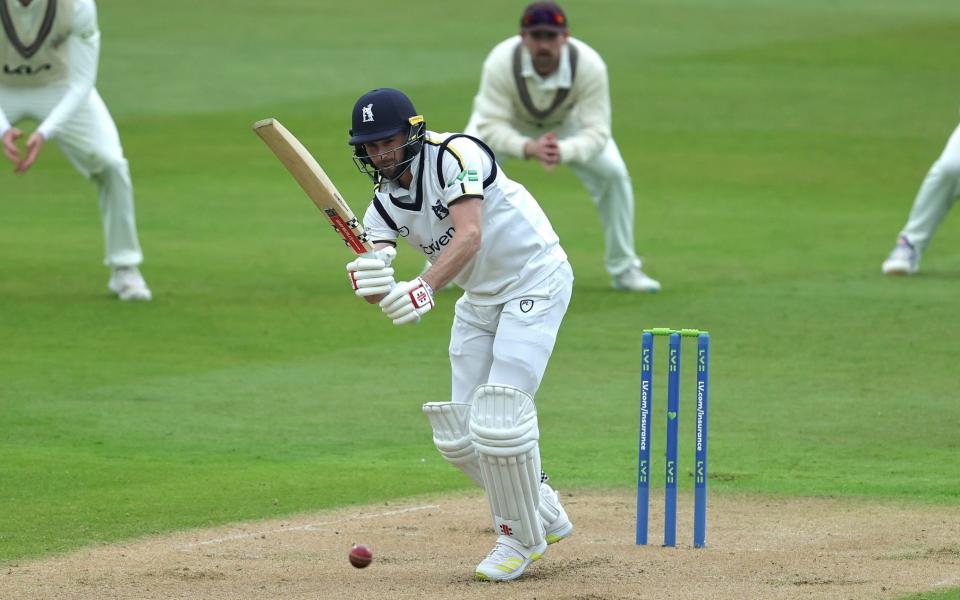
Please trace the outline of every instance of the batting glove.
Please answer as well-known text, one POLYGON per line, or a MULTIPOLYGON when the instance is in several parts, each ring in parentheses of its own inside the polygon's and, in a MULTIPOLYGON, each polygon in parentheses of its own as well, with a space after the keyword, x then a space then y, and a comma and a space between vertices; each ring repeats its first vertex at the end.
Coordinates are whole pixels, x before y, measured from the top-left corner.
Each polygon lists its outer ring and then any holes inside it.
POLYGON ((393 289, 379 304, 384 313, 396 325, 418 322, 421 316, 431 310, 434 306, 433 291, 430 285, 420 277, 408 282, 398 282, 393 289))
POLYGON ((357 296, 363 297, 384 294, 390 291, 395 284, 394 276, 394 269, 390 266, 396 254, 396 248, 389 246, 380 250, 367 253, 346 265, 351 286, 357 296))

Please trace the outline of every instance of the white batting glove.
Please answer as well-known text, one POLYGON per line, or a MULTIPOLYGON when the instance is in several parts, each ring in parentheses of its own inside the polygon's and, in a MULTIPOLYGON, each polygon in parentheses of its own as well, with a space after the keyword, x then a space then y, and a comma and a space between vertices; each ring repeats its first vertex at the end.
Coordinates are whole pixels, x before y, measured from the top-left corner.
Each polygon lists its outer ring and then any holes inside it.
POLYGON ((346 265, 351 286, 357 296, 363 297, 387 293, 395 286, 394 269, 390 266, 396 254, 396 248, 389 246, 380 250, 368 253, 354 260, 346 265))
POLYGON ((378 303, 386 316, 392 320, 395 325, 418 322, 421 316, 431 310, 434 306, 433 291, 430 285, 420 277, 408 282, 398 282, 391 292, 378 303))

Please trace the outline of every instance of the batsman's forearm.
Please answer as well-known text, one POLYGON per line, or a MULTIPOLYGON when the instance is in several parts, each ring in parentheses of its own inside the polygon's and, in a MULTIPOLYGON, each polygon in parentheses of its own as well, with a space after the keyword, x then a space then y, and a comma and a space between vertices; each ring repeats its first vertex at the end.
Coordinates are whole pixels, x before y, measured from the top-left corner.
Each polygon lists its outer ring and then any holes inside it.
POLYGON ((476 254, 480 247, 482 237, 480 229, 472 229, 464 231, 457 231, 452 241, 443 251, 437 261, 421 276, 433 289, 438 291, 452 281, 463 268, 476 254))

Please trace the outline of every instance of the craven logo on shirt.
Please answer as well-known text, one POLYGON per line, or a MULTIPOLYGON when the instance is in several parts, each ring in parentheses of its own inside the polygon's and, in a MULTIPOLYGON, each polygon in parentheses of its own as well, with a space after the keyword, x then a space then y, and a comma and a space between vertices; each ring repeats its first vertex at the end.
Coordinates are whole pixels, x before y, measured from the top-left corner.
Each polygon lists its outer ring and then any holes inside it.
POLYGON ((445 219, 449 214, 449 209, 443 206, 439 200, 431 207, 433 211, 439 220, 445 219))
POLYGON ((53 68, 52 64, 46 63, 32 68, 30 65, 22 65, 12 68, 10 65, 4 64, 3 69, 3 73, 9 75, 25 75, 27 76, 40 74, 45 71, 49 71, 53 68))
POLYGON ((420 246, 425 255, 429 256, 439 252, 447 245, 452 241, 455 231, 455 227, 450 227, 445 233, 435 240, 432 240, 430 244, 426 246, 422 244, 420 246))

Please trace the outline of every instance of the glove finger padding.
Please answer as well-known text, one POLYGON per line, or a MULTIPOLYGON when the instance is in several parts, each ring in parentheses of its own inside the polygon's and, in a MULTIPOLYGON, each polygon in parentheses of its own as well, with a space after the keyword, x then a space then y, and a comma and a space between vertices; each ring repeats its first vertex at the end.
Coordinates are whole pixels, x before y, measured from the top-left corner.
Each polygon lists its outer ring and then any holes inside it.
POLYGON ((397 251, 392 247, 387 247, 380 250, 368 253, 350 262, 346 266, 350 283, 357 296, 364 297, 388 293, 396 283, 393 277, 394 271, 390 266, 397 251))
POLYGON ((383 260, 378 258, 373 258, 359 257, 346 265, 346 270, 351 271, 381 270, 387 267, 387 263, 383 260))
POLYGON ((421 316, 433 308, 434 304, 431 287, 420 277, 409 282, 398 282, 391 292, 380 301, 380 306, 384 313, 389 318, 397 325, 418 321, 421 316))
POLYGON ((395 283, 393 277, 389 277, 357 281, 353 281, 355 293, 358 296, 363 297, 386 294, 394 287, 395 283))
POLYGON ((382 269, 390 266, 396 255, 396 249, 390 245, 379 250, 366 253, 346 265, 347 271, 357 271, 382 269))

